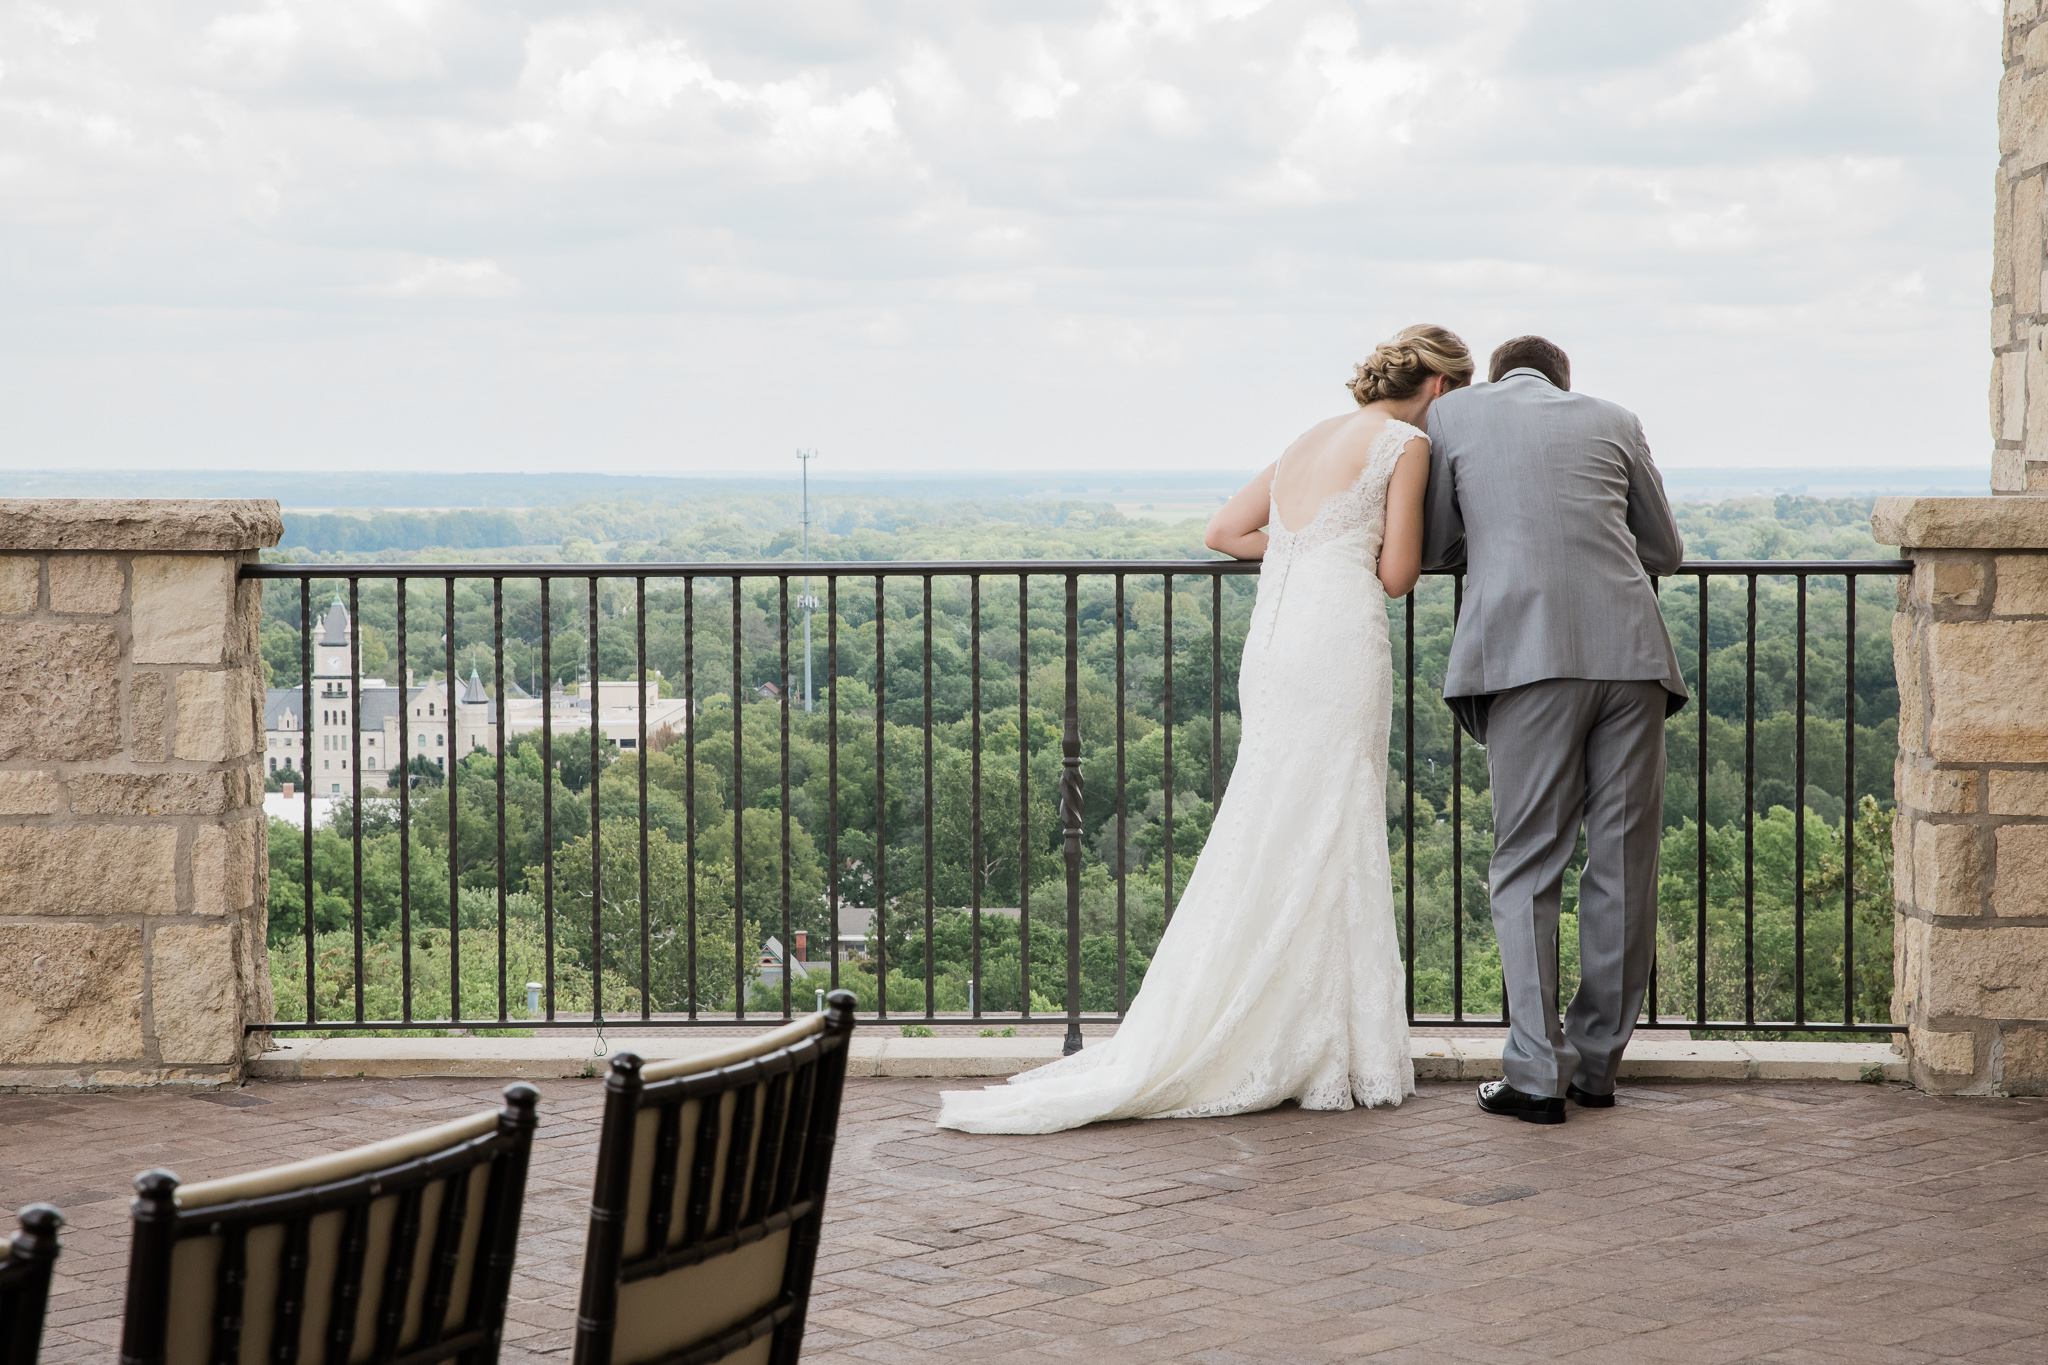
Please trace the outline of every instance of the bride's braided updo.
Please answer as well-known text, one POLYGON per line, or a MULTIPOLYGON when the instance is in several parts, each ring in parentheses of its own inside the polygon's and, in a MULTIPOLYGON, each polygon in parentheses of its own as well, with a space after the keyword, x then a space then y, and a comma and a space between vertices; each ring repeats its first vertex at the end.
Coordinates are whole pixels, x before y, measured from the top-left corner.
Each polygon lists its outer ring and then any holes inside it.
POLYGON ((1415 395, 1434 373, 1446 376, 1450 388, 1463 387, 1470 383, 1476 367, 1468 349, 1457 335, 1437 325, 1419 324, 1405 328, 1388 341, 1378 345, 1367 360, 1357 365, 1348 387, 1360 407, 1378 401, 1406 399, 1415 395))

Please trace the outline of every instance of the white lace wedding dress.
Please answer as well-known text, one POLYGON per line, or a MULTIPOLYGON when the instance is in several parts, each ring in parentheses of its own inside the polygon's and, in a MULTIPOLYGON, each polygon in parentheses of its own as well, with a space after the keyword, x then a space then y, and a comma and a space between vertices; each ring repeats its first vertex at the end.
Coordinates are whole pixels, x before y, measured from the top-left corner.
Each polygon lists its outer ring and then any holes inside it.
POLYGON ((1392 683, 1386 600, 1375 566, 1384 531, 1386 487, 1404 444, 1423 432, 1390 420, 1353 486, 1329 497, 1306 527, 1285 530, 1275 506, 1240 675, 1243 731, 1235 768, 1203 852, 1127 1016, 1114 1037, 992 1088, 944 1093, 939 1126, 984 1133, 1047 1133, 1108 1119, 1211 1116, 1259 1111, 1292 1099, 1308 1110, 1398 1103, 1413 1091, 1402 969, 1392 897, 1385 805, 1392 683))

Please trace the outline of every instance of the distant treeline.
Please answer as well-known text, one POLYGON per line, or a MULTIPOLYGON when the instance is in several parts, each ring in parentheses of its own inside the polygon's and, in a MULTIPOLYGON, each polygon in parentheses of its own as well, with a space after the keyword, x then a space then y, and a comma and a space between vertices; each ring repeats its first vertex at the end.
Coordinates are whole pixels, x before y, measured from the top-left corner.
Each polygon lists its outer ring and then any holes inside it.
MULTIPOLYGON (((266 558, 291 560, 312 556, 558 548, 560 553, 537 556, 571 561, 628 562, 689 558, 721 560, 786 556, 801 542, 801 505, 796 494, 760 493, 673 505, 631 499, 518 509, 465 509, 323 513, 285 512, 282 546, 266 558)), ((1037 528, 1094 531, 1128 524, 1113 504, 1075 500, 1024 502, 939 501, 898 497, 812 497, 812 553, 818 559, 857 558, 874 535, 892 536, 909 531, 971 533, 982 527, 1037 528)), ((507 556, 524 561, 538 557, 529 553, 507 556)))
POLYGON ((442 512, 376 512, 365 515, 284 513, 285 543, 324 553, 364 553, 385 550, 417 551, 437 546, 464 550, 523 544, 527 533, 519 513, 487 509, 461 509, 442 512))

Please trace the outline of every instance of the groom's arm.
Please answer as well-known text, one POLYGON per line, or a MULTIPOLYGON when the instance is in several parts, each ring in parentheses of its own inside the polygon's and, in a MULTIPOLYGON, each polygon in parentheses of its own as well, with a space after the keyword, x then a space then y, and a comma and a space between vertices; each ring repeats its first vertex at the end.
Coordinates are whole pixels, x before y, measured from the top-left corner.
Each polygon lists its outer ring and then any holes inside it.
POLYGON ((1426 572, 1463 569, 1466 561, 1464 524, 1456 496, 1455 484, 1439 426, 1433 410, 1428 419, 1428 434, 1430 438, 1429 475, 1424 497, 1421 569, 1426 572))
POLYGON ((1638 421, 1634 426, 1630 458, 1627 524, 1635 538, 1638 557, 1647 573, 1657 576, 1667 576, 1676 573, 1684 557, 1683 539, 1669 506, 1660 475, 1653 462, 1640 425, 1638 421))

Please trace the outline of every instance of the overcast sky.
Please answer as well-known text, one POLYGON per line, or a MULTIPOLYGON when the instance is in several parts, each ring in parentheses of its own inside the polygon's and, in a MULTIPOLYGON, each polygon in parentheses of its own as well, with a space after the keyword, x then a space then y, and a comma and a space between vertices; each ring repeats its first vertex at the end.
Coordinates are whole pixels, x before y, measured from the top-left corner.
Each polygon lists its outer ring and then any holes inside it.
POLYGON ((1988 464, 1986 313, 1999 37, 1997 0, 1241 0, 582 3, 402 0, 8 3, 0 4, 0 450, 7 465, 781 472, 799 444, 846 470, 1254 469, 1310 422, 1346 408, 1350 365, 1403 323, 1439 321, 1483 352, 1511 334, 1541 330, 1572 352, 1577 386, 1637 409, 1665 465, 1988 464))

